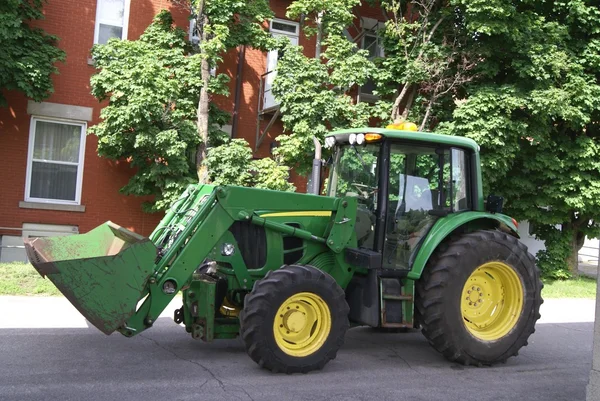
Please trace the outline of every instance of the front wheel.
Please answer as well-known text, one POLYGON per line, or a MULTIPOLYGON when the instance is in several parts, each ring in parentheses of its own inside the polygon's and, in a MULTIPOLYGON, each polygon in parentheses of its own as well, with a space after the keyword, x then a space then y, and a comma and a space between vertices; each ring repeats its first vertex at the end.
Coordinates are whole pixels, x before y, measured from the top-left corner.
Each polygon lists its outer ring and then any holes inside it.
POLYGON ((311 266, 291 265, 268 273, 264 279, 257 281, 251 293, 245 298, 243 311, 240 316, 240 333, 250 357, 261 366, 275 372, 295 373, 299 372, 306 373, 312 370, 320 369, 329 361, 335 357, 344 340, 344 336, 349 326, 348 316, 349 308, 345 299, 345 293, 331 276, 311 266))
POLYGON ((498 231, 478 231, 464 235, 440 247, 429 261, 421 278, 417 284, 417 310, 423 333, 433 347, 450 360, 469 365, 488 365, 505 361, 510 357, 516 355, 521 347, 525 346, 530 335, 535 331, 534 326, 540 316, 539 309, 542 302, 541 294, 542 284, 533 256, 527 252, 527 248, 514 237, 498 231))

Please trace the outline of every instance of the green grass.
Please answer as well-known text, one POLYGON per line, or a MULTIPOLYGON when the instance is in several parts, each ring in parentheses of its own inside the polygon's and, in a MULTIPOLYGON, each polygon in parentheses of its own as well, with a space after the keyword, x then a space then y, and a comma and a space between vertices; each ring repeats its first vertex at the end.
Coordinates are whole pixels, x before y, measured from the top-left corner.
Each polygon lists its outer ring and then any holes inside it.
POLYGON ((54 296, 61 295, 50 280, 42 278, 34 268, 30 264, 20 263, 0 263, 0 295, 23 295, 46 296, 54 296))
POLYGON ((542 291, 542 297, 546 299, 555 298, 583 298, 594 299, 596 296, 597 283, 594 279, 583 277, 579 277, 568 280, 558 280, 554 281, 548 280, 544 280, 544 287, 542 291))
MULTIPOLYGON (((61 295, 50 280, 42 278, 30 264, 18 263, 0 263, 0 295, 23 295, 46 296, 56 296, 61 295)), ((541 295, 546 299, 555 298, 582 298, 593 299, 596 295, 596 284, 595 280, 583 277, 562 281, 556 281, 544 280, 544 288, 541 295)))

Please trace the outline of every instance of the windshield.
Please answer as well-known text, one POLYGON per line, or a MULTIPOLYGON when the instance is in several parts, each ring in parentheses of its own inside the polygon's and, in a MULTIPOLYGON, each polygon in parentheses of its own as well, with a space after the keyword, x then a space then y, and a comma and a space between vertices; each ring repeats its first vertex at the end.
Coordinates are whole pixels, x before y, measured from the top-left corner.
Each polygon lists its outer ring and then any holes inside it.
POLYGON ((377 201, 378 171, 377 163, 380 146, 380 144, 369 144, 364 146, 354 146, 350 145, 339 148, 335 155, 334 165, 331 173, 329 186, 328 195, 337 197, 350 196, 357 197, 359 203, 374 211, 377 201))
POLYGON ((380 150, 380 144, 369 144, 361 146, 347 145, 339 148, 334 157, 334 165, 331 173, 328 192, 329 196, 341 197, 346 196, 356 197, 358 202, 355 230, 359 247, 372 248, 374 239, 375 215, 377 206, 378 190, 378 157, 380 150))

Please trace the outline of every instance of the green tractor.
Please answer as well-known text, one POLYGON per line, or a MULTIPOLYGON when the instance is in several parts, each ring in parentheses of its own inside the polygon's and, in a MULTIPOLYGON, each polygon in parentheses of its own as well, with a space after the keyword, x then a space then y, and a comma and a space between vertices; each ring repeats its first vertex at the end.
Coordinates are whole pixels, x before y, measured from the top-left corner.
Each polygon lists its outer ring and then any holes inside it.
POLYGON ((251 358, 261 366, 275 372, 295 373, 320 369, 337 355, 349 327, 365 325, 386 330, 420 328, 431 345, 449 360, 468 365, 491 365, 516 355, 532 333, 539 314, 542 284, 533 258, 518 238, 516 221, 501 213, 502 198, 490 196, 484 204, 478 145, 470 139, 404 130, 366 128, 331 132, 324 141, 334 151, 328 163, 330 172, 325 196, 320 196, 320 144, 313 164, 312 195, 229 186, 191 185, 174 204, 148 239, 108 221, 86 234, 25 240, 29 259, 42 276, 48 277, 92 324, 106 334, 117 331, 130 338, 149 328, 178 293, 182 293, 182 306, 174 314, 175 323, 183 324, 193 338, 208 341, 241 337, 251 358))

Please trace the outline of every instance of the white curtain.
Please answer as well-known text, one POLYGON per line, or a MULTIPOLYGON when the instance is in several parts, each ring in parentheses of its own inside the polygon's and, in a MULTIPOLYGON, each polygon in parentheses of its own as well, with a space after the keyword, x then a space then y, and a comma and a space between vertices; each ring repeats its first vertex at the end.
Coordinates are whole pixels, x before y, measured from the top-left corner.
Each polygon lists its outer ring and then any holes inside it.
POLYGON ((36 121, 33 156, 31 170, 30 197, 37 198, 76 201, 77 176, 79 162, 81 131, 82 127, 78 125, 63 124, 54 122, 36 121))

